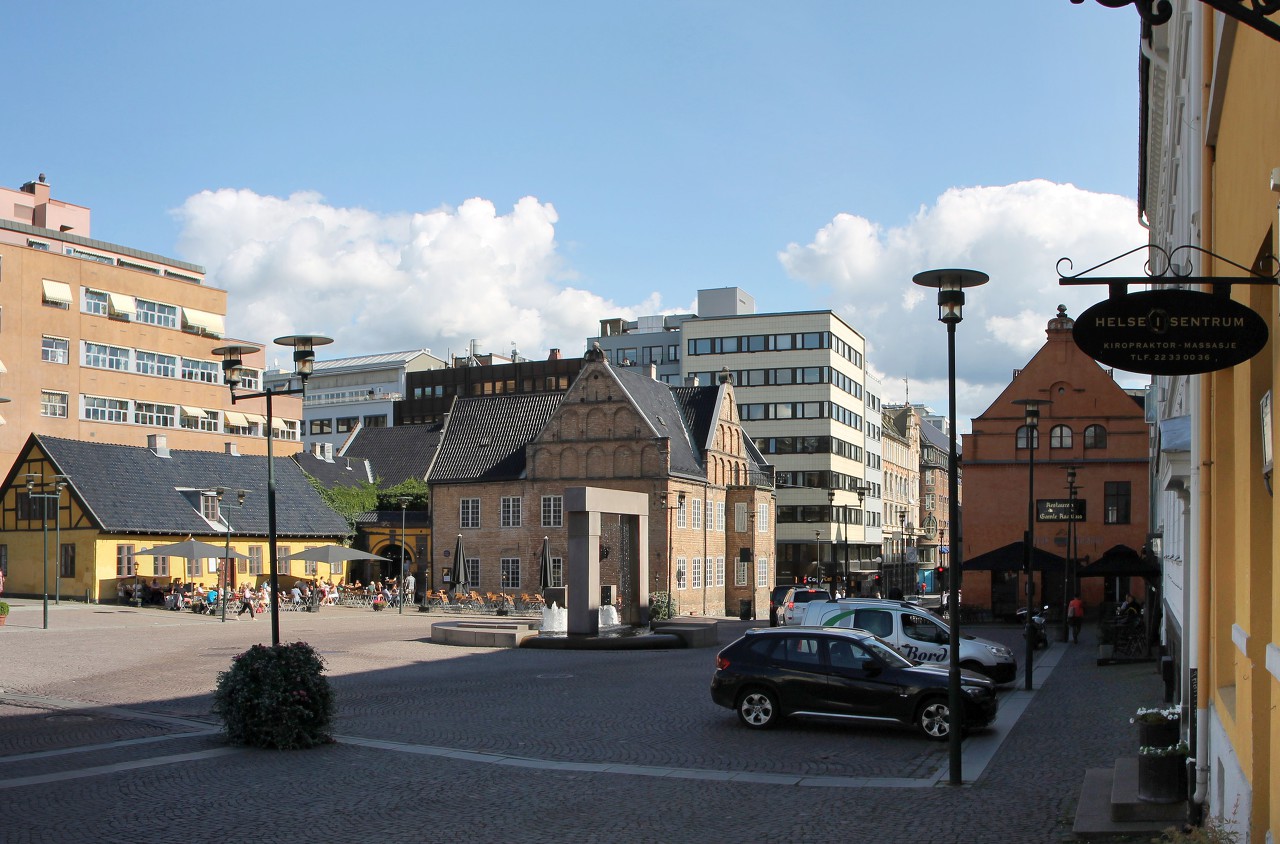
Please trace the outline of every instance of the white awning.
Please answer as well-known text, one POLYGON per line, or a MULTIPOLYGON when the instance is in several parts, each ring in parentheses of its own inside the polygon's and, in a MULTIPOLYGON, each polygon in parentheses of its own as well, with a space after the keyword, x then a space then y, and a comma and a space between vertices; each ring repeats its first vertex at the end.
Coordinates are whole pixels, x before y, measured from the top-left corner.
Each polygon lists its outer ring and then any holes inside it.
POLYGON ((245 414, 233 411, 223 411, 227 424, 231 426, 245 428, 249 426, 249 422, 245 414))
POLYGON ((208 413, 203 409, 198 407, 182 405, 181 408, 183 413, 187 414, 189 416, 201 418, 205 417, 208 413))
POLYGON ((265 425, 266 421, 266 416, 250 413, 246 413, 242 416, 247 420, 246 424, 251 423, 256 423, 260 425, 265 425))
POLYGON ((225 332, 225 325, 224 316, 191 308, 182 308, 183 318, 185 326, 198 328, 217 337, 222 337, 225 332))
POLYGON ((2 414, 0 414, 0 426, 8 425, 7 424, 7 419, 6 421, 2 414))
POLYGON ((287 431, 288 427, 286 426, 285 421, 275 417, 271 419, 272 425, 272 429, 280 431, 287 431))
POLYGON ((0 362, 0 374, 7 374, 8 371, 7 368, 1 360, 0 362))
POLYGON ((43 297, 45 301, 69 305, 73 304, 73 298, 71 289, 69 284, 62 282, 47 279, 43 279, 43 297))
POLYGON ((134 297, 123 294, 107 292, 109 303, 110 312, 132 317, 136 315, 136 303, 134 297))

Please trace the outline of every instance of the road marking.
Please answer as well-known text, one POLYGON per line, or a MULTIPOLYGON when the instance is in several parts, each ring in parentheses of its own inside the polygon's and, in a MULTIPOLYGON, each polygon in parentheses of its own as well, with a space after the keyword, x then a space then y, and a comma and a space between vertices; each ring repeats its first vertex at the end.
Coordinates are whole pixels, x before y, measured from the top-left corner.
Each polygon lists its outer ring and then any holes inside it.
POLYGON ((63 772, 0 780, 0 790, 52 783, 97 776, 101 776, 165 765, 204 760, 241 752, 239 748, 217 748, 213 749, 93 767, 63 772))

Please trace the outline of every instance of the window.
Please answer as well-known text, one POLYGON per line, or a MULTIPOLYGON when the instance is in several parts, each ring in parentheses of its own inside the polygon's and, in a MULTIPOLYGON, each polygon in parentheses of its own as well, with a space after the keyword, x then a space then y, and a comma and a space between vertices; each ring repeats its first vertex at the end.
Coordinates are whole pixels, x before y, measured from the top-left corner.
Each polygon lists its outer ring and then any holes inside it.
POLYGON ((748 505, 744 503, 735 503, 735 531, 740 532, 746 532, 748 529, 748 505))
POLYGON ((117 546, 117 577, 125 577, 134 575, 135 571, 134 545, 130 544, 121 544, 117 546))
POLYGON ((310 435, 326 435, 332 433, 333 419, 314 419, 310 421, 310 435))
POLYGON ((82 311, 87 314, 108 316, 108 295, 104 292, 85 289, 83 298, 82 311))
POLYGON ((69 311, 73 299, 70 286, 63 282, 44 279, 42 283, 42 303, 45 306, 69 311))
POLYGON ((216 495, 204 494, 199 495, 200 501, 200 512, 202 517, 211 522, 215 523, 219 523, 220 508, 220 502, 216 495))
POLYGON ((176 406, 142 402, 136 402, 134 408, 134 424, 163 427, 175 427, 176 417, 176 406))
POLYGON ((718 532, 725 532, 725 512, 726 504, 722 500, 715 503, 715 530, 718 532))
POLYGON ((500 526, 506 528, 522 527, 522 499, 518 497, 501 497, 500 502, 500 526))
POLYGON ((541 496, 541 527, 563 527, 563 496, 541 496))
POLYGON ((1130 524, 1131 489, 1130 482, 1104 482, 1104 524, 1130 524))
POLYGON ((501 572, 501 587, 505 589, 517 589, 520 587, 521 575, 521 558, 507 557, 500 558, 501 572))
POLYGON ((335 422, 335 433, 348 433, 354 430, 360 421, 359 417, 338 417, 335 422))
POLYGON ((1104 426, 1097 424, 1086 426, 1084 433, 1084 448, 1089 449, 1094 448, 1101 449, 1107 447, 1107 432, 1104 426))
POLYGON ((480 558, 466 558, 464 567, 467 577, 463 584, 469 588, 473 588, 478 589, 480 585, 480 558))
POLYGON ((687 560, 683 556, 676 559, 676 588, 682 590, 686 588, 687 584, 687 560))
POLYGON ((185 380, 216 384, 221 383, 220 374, 220 364, 210 361, 197 360, 183 357, 181 377, 185 380))
POLYGON ((702 529, 703 525, 703 501, 699 498, 694 498, 692 504, 693 504, 692 513, 692 528, 696 530, 702 529))
POLYGON ((261 389, 261 374, 259 370, 242 367, 240 371, 240 389, 247 391, 256 391, 261 389))
MULTIPOLYGON (((316 577, 318 574, 318 562, 313 560, 304 560, 304 570, 303 577, 316 577)), ((281 556, 285 556, 283 550, 281 556)))
POLYGON ((186 563, 185 574, 188 579, 194 579, 202 576, 201 565, 201 560, 194 558, 187 558, 186 563))
POLYGON ((68 395, 65 393, 41 391, 41 416, 59 418, 68 418, 68 395))
POLYGON ((725 585, 725 558, 722 556, 718 556, 715 561, 715 586, 722 587, 725 585))
POLYGON ((259 575, 263 573, 263 547, 259 545, 251 545, 248 549, 248 574, 259 575))
POLYGON ((277 566, 278 576, 284 576, 290 574, 290 562, 285 559, 291 552, 291 547, 287 546, 278 546, 277 551, 277 566))
MULTIPOLYGON (((75 557, 76 545, 72 543, 63 543, 60 548, 58 568, 59 566, 59 578, 74 578, 76 575, 75 557)), ((157 575, 161 575, 157 565, 157 571, 157 575)), ((157 558, 157 564, 159 560, 164 558, 157 558)))
POLYGON ((1065 425, 1057 425, 1052 428, 1050 434, 1050 448, 1072 448, 1072 431, 1070 427, 1065 425))
POLYGON ((460 528, 478 529, 480 526, 480 498, 460 499, 459 524, 460 528))
POLYGON ((131 353, 129 349, 93 343, 84 343, 84 365, 89 367, 128 371, 130 367, 131 353))
POLYGON ((703 580, 703 570, 701 558, 696 557, 692 559, 692 588, 697 589, 702 588, 703 580))
POLYGON ((365 416, 363 419, 363 424, 365 428, 387 428, 387 417, 384 413, 383 415, 377 415, 365 416))
POLYGON ((0 544, 0 573, 1 573, 8 577, 8 548, 7 544, 0 544))
POLYGON ((178 328, 178 309, 174 306, 166 305, 138 298, 136 302, 136 322, 163 327, 172 328, 178 328))
POLYGON ((758 504, 756 520, 758 533, 768 533, 769 511, 769 506, 767 502, 758 504))
POLYGON ((128 422, 128 402, 123 400, 86 396, 84 396, 84 419, 94 421, 117 422, 128 422))
POLYGON ((551 569, 551 582, 553 587, 564 587, 563 562, 563 558, 559 557, 550 557, 551 569))
POLYGON ((735 585, 741 587, 748 586, 748 567, 750 563, 741 559, 740 555, 735 564, 735 585))
POLYGON ((212 432, 218 432, 218 411, 206 411, 196 408, 181 406, 181 412, 180 427, 191 430, 198 430, 212 432))
POLYGON ((1031 438, 1033 445, 1033 449, 1039 449, 1039 429, 1030 429, 1025 425, 1018 427, 1016 434, 1016 449, 1027 449, 1028 433, 1029 430, 1034 431, 1031 438))
POLYGON ((140 374, 172 378, 178 377, 178 360, 176 356, 151 352, 135 351, 135 371, 140 374))
POLYGON ((768 563, 766 557, 761 556, 756 559, 756 586, 763 588, 768 586, 768 563))
POLYGON ((688 527, 688 514, 686 506, 686 500, 684 496, 679 496, 677 500, 676 517, 676 527, 682 529, 688 527))
POLYGON ((60 364, 67 364, 69 356, 69 339, 45 335, 42 339, 42 361, 60 364))

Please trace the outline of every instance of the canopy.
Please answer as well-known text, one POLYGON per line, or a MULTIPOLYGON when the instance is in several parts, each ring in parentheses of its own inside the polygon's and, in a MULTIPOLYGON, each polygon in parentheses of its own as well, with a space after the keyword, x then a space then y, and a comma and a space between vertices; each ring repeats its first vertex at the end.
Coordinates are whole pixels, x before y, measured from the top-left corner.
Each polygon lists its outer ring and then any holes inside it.
POLYGON ((225 558, 242 559, 250 559, 246 555, 234 550, 230 550, 221 545, 217 545, 189 538, 183 541, 142 550, 135 552, 140 555, 179 557, 189 559, 225 558))
POLYGON ((299 560, 321 562, 330 564, 353 560, 372 560, 389 561, 389 558, 384 557, 360 550, 335 544, 326 544, 297 552, 283 557, 282 561, 299 560))
POLYGON ((551 561, 549 537, 544 536, 540 557, 540 589, 547 589, 553 586, 552 580, 551 561))
POLYGON ((458 534, 454 554, 454 567, 452 587, 455 595, 465 591, 464 586, 468 580, 466 559, 462 534, 458 534))
POLYGON ((1080 569, 1078 573, 1080 577, 1100 576, 1105 577, 1143 577, 1149 579, 1161 576, 1161 565, 1140 555, 1130 547, 1123 545, 1117 545, 1106 551, 1097 561, 1080 569))
MULTIPOLYGON (((1025 543, 1018 541, 963 561, 963 571, 1022 571, 1025 563, 1025 543)), ((1065 558, 1039 548, 1033 548, 1032 567, 1034 571, 1062 572, 1066 562, 1065 558)))

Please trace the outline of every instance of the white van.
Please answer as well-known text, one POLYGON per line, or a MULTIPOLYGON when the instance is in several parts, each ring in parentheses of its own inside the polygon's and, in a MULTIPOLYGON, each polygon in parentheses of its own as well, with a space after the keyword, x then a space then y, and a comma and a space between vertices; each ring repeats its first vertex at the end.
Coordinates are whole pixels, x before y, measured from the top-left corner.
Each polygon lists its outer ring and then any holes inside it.
MULTIPOLYGON (((945 623, 920 607, 901 601, 866 599, 846 599, 838 601, 815 601, 804 605, 804 614, 796 623, 807 626, 832 626, 865 630, 885 640, 906 657, 919 663, 947 664, 950 630, 945 623)), ((997 643, 963 634, 960 640, 960 666, 982 673, 998 683, 1012 682, 1017 672, 1017 662, 1011 649, 997 643)))

